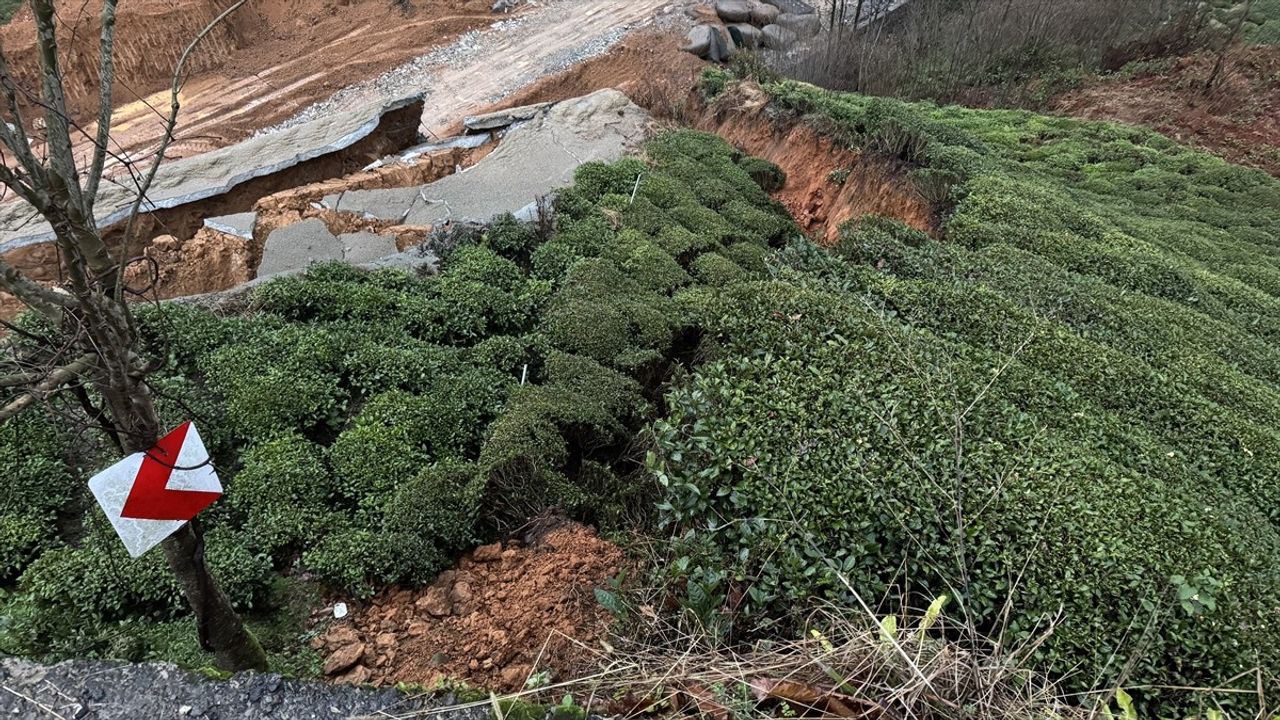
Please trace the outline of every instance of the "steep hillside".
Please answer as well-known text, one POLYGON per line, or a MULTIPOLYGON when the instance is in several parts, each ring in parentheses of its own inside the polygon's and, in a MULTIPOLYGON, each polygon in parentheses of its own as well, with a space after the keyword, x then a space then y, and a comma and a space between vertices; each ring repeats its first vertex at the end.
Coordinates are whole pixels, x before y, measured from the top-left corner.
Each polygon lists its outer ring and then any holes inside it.
MULTIPOLYGON (((669 395, 652 465, 666 491, 664 522, 682 531, 691 602, 740 632, 771 625, 817 597, 847 602, 849 589, 889 607, 922 607, 939 594, 952 594, 971 630, 1018 649, 1054 628, 1025 658, 1048 665, 1080 690, 1113 684, 1208 687, 1235 678, 1245 689, 1280 672, 1280 524, 1280 181, 1185 148, 1146 130, 1012 112, 975 111, 827 93, 808 85, 782 83, 766 87, 779 107, 831 132, 849 146, 914 164, 918 184, 950 207, 940 241, 888 219, 869 217, 845 227, 833 257, 800 242, 776 255, 772 279, 683 297, 701 320, 712 359, 669 395)), ((1206 696, 1142 693, 1165 716, 1206 696)))

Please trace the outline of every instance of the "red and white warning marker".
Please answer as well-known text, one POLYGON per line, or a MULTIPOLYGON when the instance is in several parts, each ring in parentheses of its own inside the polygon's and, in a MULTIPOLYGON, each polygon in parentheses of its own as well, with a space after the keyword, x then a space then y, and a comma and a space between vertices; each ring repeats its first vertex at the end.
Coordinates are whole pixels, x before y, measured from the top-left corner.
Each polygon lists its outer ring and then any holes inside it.
POLYGON ((188 421, 173 430, 148 451, 131 455, 93 477, 89 482, 90 489, 132 557, 137 557, 161 542, 222 495, 222 487, 210 461, 209 455, 194 425, 188 421))

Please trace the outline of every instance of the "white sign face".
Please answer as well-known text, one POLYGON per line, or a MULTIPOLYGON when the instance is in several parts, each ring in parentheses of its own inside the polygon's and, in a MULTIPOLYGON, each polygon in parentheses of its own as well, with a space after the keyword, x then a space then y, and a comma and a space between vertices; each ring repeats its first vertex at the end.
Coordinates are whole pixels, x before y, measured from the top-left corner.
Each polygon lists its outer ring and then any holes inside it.
POLYGON ((131 556, 136 558, 168 537, 222 494, 222 487, 195 426, 189 422, 181 425, 163 438, 147 452, 130 455, 89 480, 89 487, 131 556))

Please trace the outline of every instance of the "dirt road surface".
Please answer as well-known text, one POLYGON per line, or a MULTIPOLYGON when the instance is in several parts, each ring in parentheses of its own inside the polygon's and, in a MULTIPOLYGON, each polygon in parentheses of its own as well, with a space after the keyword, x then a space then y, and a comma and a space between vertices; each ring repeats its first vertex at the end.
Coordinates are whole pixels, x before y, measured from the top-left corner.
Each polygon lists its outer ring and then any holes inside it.
POLYGON ((546 76, 603 53, 630 32, 658 18, 673 16, 680 4, 671 0, 556 0, 528 10, 513 20, 497 23, 482 31, 470 33, 453 43, 399 67, 375 79, 353 85, 291 119, 289 123, 302 121, 326 112, 357 107, 418 92, 426 93, 423 130, 439 136, 466 114, 478 110, 546 76))
MULTIPOLYGON (((420 92, 428 94, 423 129, 437 133, 466 114, 546 75, 603 52, 632 29, 648 23, 663 9, 673 12, 672 0, 530 0, 509 15, 490 13, 491 0, 410 0, 407 12, 384 0, 251 0, 191 58, 191 74, 181 93, 182 114, 168 158, 186 157, 231 144, 265 129, 420 92)), ((140 162, 159 144, 169 103, 169 76, 184 43, 225 5, 215 0, 142 0, 122 13, 117 50, 118 77, 112 151, 117 158, 140 162)), ((90 135, 96 98, 96 3, 62 5, 60 35, 70 77, 69 96, 90 135)), ((0 28, 0 36, 19 68, 33 34, 30 18, 19 17, 10 27, 0 28)), ((87 158, 91 146, 87 135, 77 151, 87 158)), ((107 171, 119 170, 119 162, 111 161, 107 171)))

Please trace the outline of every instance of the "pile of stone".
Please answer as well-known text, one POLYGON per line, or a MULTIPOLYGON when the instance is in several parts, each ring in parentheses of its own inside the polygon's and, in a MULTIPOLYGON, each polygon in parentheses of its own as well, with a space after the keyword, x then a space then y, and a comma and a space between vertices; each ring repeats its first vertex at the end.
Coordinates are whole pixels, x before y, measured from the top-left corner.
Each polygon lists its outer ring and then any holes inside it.
POLYGON ((691 29, 686 39, 685 50, 702 58, 717 62, 726 61, 740 49, 753 50, 759 48, 782 50, 800 39, 815 36, 821 29, 821 21, 814 8, 800 0, 716 0, 714 8, 720 23, 700 24, 691 29))

